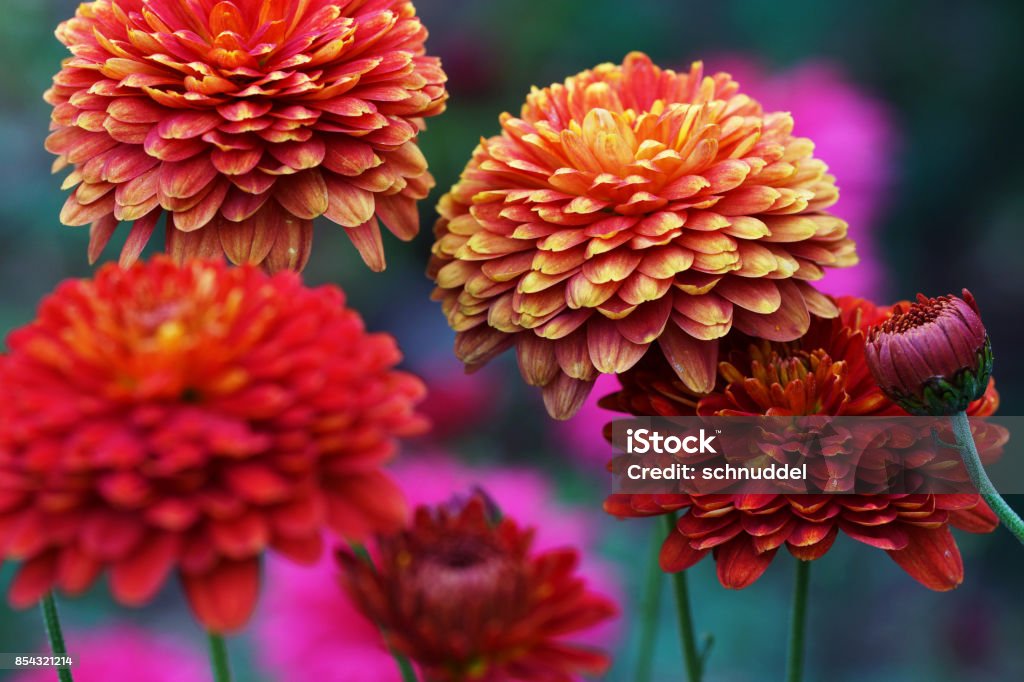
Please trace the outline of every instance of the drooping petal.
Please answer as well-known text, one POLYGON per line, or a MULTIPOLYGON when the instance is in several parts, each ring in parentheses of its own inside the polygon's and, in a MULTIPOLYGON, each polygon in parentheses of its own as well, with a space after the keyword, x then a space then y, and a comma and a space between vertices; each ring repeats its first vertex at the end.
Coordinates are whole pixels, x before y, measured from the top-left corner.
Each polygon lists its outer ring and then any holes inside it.
POLYGON ((955 588, 961 584, 964 576, 962 559, 956 541, 947 527, 933 529, 915 528, 907 530, 908 540, 905 548, 888 552, 890 557, 913 578, 930 589, 938 591, 947 591, 955 588))
POLYGON ((368 267, 375 272, 382 272, 386 266, 382 237, 377 218, 372 216, 366 222, 351 228, 346 228, 346 233, 368 267))
POLYGON ((699 394, 707 393, 714 387, 718 349, 717 341, 701 342, 676 327, 668 325, 658 342, 671 367, 682 382, 691 390, 699 394))
POLYGON ((739 536, 733 540, 715 549, 715 554, 718 578, 721 584, 730 589, 742 589, 748 587, 761 577, 773 559, 776 550, 771 550, 764 552, 758 552, 750 539, 744 536, 739 536))
POLYGON ((542 394, 546 408, 551 416, 556 419, 567 419, 576 413, 585 401, 594 385, 593 381, 574 379, 565 374, 559 374, 553 381, 543 387, 542 394))
POLYGON ((115 564, 111 571, 111 590, 116 599, 128 605, 141 605, 150 601, 166 580, 172 569, 177 558, 180 543, 176 536, 169 534, 162 534, 145 541, 140 549, 115 564))
POLYGON ((256 559, 239 561, 223 560, 213 570, 200 574, 182 574, 182 581, 190 606, 202 625, 211 632, 221 634, 233 633, 245 626, 255 608, 259 586, 259 564, 256 559))

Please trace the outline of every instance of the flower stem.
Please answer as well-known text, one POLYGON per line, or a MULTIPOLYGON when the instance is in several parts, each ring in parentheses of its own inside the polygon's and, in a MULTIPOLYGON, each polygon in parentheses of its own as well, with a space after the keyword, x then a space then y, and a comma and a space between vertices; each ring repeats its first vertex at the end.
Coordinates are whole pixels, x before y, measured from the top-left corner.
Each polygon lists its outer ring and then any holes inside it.
POLYGON ((231 682, 232 678, 225 641, 221 635, 211 632, 208 635, 211 662, 214 676, 214 682, 231 682))
POLYGON ((417 675, 408 658, 398 653, 392 649, 392 653, 401 672, 403 682, 418 682, 417 675))
POLYGON ((635 678, 636 682, 652 682, 653 664, 660 611, 663 575, 659 562, 660 552, 663 540, 660 532, 655 529, 645 588, 641 604, 641 627, 635 678))
MULTIPOLYGON (((67 656, 67 652, 60 623, 56 604, 52 592, 48 592, 42 597, 41 607, 45 626, 53 655, 58 657, 67 656)), ((59 682, 74 682, 69 668, 57 668, 59 682)))
POLYGON ((787 662, 786 682, 800 682, 803 677, 804 658, 808 593, 811 561, 797 560, 796 574, 790 622, 790 631, 787 662))
MULTIPOLYGON (((672 579, 679 623, 681 643, 687 675, 690 682, 700 682, 702 678, 702 664, 696 645, 685 570, 672 574, 672 579)), ((676 520, 676 514, 672 512, 661 516, 665 531, 669 533, 675 532, 676 520)))
POLYGON ((975 444, 968 417, 964 411, 951 417, 954 434, 963 460, 971 480, 989 506, 1005 526, 1020 542, 1024 545, 1024 521, 1010 506, 998 492, 985 471, 975 444))

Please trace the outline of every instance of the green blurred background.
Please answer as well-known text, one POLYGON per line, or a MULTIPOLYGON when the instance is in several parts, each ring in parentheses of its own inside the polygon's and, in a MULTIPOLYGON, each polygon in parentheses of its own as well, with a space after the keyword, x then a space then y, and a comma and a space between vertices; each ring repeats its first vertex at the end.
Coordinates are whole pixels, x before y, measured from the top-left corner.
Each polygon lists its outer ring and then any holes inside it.
MULTIPOLYGON (((450 354, 451 337, 424 275, 436 198, 455 181, 479 137, 496 133, 499 112, 517 111, 530 85, 546 85, 602 61, 619 61, 629 50, 643 50, 664 66, 683 67, 702 57, 710 68, 737 55, 782 72, 811 60, 831 62, 864 92, 888 104, 899 143, 885 172, 889 182, 887 209, 875 226, 889 299, 970 289, 978 297, 993 339, 1003 414, 1020 414, 1024 404, 1024 330, 1024 229, 1024 137, 1021 132, 1024 2, 804 2, 789 0, 702 3, 660 0, 421 0, 416 4, 431 33, 430 51, 441 56, 451 79, 449 111, 431 122, 421 141, 439 187, 422 206, 423 232, 409 247, 386 237, 389 269, 379 276, 366 271, 338 227, 318 223, 308 282, 341 284, 373 329, 395 333, 415 370, 434 375, 458 370, 450 354)), ((808 680, 1024 680, 1024 552, 1004 531, 982 537, 960 535, 968 579, 954 593, 934 594, 915 583, 878 551, 843 540, 813 568, 808 680)), ((87 229, 62 227, 56 219, 65 197, 49 170, 52 157, 42 149, 50 110, 40 97, 67 52, 52 36, 55 25, 73 13, 76 3, 66 0, 0 0, 0 292, 0 328, 7 330, 31 319, 36 302, 62 278, 90 273, 85 257, 87 229)), ((720 588, 709 560, 691 571, 698 630, 716 632, 708 680, 780 680, 792 561, 781 553, 763 580, 739 593, 720 588)), ((607 484, 595 467, 575 464, 559 450, 537 396, 523 388, 507 358, 490 374, 496 388, 487 423, 451 436, 448 449, 474 460, 528 463, 549 471, 568 500, 592 506, 596 517, 607 484)), ((625 593, 639 597, 651 523, 602 520, 606 528, 605 551, 621 565, 625 593)), ((33 651, 39 643, 37 613, 15 613, 0 605, 0 651, 33 651)), ((187 631, 200 647, 202 639, 169 589, 157 604, 128 616, 156 628, 187 631)), ((102 622, 116 612, 101 589, 64 608, 70 624, 80 627, 102 622)), ((656 662, 657 680, 682 679, 675 634, 666 606, 656 662)), ((638 637, 627 616, 611 680, 630 680, 638 637)), ((245 638, 232 642, 233 652, 243 662, 251 657, 245 638)), ((240 679, 261 679, 250 669, 240 679)))

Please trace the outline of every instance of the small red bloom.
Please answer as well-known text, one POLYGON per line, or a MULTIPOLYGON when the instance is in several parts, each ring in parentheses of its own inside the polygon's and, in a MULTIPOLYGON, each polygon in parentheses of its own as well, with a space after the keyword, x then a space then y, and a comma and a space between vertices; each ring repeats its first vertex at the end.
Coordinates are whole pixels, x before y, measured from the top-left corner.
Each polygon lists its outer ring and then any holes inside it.
MULTIPOLYGON (((951 590, 963 581, 963 562, 949 526, 977 533, 991 532, 997 525, 996 517, 978 495, 927 494, 741 495, 647 495, 612 495, 605 503, 606 512, 623 517, 656 515, 682 510, 675 531, 665 540, 661 555, 662 569, 672 572, 687 569, 711 552, 715 559, 721 584, 731 588, 745 588, 760 577, 783 545, 800 560, 816 560, 827 552, 840 532, 868 545, 883 549, 907 572, 925 586, 935 590, 951 590)), ((623 389, 601 401, 603 407, 637 415, 713 415, 717 416, 796 415, 864 416, 907 415, 883 394, 869 372, 865 358, 865 330, 902 310, 906 303, 883 309, 860 299, 843 298, 838 301, 841 313, 838 319, 814 318, 805 337, 787 344, 740 337, 731 339, 713 391, 702 396, 688 391, 664 361, 655 356, 620 377, 623 389)), ((970 405, 968 413, 977 417, 993 414, 999 398, 991 382, 985 395, 970 405)))
POLYGON ((417 204, 435 184, 416 142, 425 118, 443 112, 447 95, 439 59, 425 55, 426 32, 409 0, 97 0, 80 4, 74 17, 58 26, 57 37, 75 55, 65 60, 45 98, 54 107, 47 149, 59 157, 53 169, 73 168, 63 187, 73 189, 60 216, 66 225, 91 225, 90 262, 96 260, 121 221, 133 224, 120 257, 125 266, 137 259, 162 215, 167 212, 167 250, 179 259, 225 253, 235 263, 262 264, 271 271, 287 268, 301 270, 310 255, 313 219, 322 215, 343 227, 367 264, 376 271, 386 266, 378 219, 400 239, 411 240, 419 230, 417 204))
POLYGON ((888 397, 912 414, 927 415, 950 415, 963 411, 970 403, 983 395, 988 385, 993 363, 991 344, 974 297, 964 288, 963 299, 951 295, 929 298, 919 294, 917 302, 896 308, 892 315, 871 330, 866 350, 868 366, 879 385, 888 397))
POLYGON ((412 409, 425 392, 418 378, 393 370, 401 355, 390 335, 368 334, 337 288, 306 289, 293 272, 269 276, 255 267, 231 268, 222 263, 194 261, 183 267, 163 258, 125 270, 110 264, 92 279, 67 281, 40 305, 37 320, 9 335, 10 353, 0 358, 0 557, 22 561, 8 594, 13 605, 26 608, 51 589, 80 594, 107 570, 114 599, 129 606, 148 602, 173 571, 180 576, 196 617, 211 631, 231 631, 245 624, 257 599, 260 555, 269 548, 299 562, 318 558, 325 529, 353 538, 400 526, 407 517, 402 493, 379 469, 395 450, 395 437, 418 433, 424 424, 412 409))
POLYGON ((347 552, 340 552, 344 583, 366 616, 381 625, 391 645, 417 663, 431 682, 493 682, 530 681, 571 682, 580 674, 601 674, 609 667, 604 655, 571 642, 573 635, 615 615, 616 607, 604 597, 588 590, 584 581, 575 574, 579 555, 573 548, 532 553, 533 533, 508 518, 493 522, 483 498, 475 495, 468 503, 433 509, 420 506, 410 529, 380 538, 373 566, 347 552))

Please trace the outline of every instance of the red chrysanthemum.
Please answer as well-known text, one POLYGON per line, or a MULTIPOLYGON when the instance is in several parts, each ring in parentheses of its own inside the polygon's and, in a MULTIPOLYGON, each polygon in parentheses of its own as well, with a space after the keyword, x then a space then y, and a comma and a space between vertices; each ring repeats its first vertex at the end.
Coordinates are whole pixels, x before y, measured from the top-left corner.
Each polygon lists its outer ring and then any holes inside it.
POLYGON ((503 114, 501 135, 485 140, 477 148, 459 183, 441 201, 429 274, 436 282, 435 294, 457 335, 456 354, 470 367, 482 364, 514 344, 525 381, 542 388, 549 413, 561 419, 577 411, 599 374, 627 371, 656 344, 691 391, 706 392, 713 387, 720 338, 733 329, 776 341, 791 341, 807 331, 811 314, 835 316, 835 306, 808 283, 823 276, 823 268, 853 265, 857 261, 845 222, 825 212, 839 195, 823 161, 812 157, 812 141, 792 136, 793 121, 788 113, 765 113, 726 73, 705 77, 699 62, 687 74, 659 69, 644 54, 632 53, 622 65, 604 64, 529 95, 519 117, 503 114))
POLYGON ((409 0, 98 0, 81 4, 73 18, 61 24, 56 35, 75 55, 65 61, 45 99, 54 106, 48 150, 60 156, 53 168, 73 167, 63 187, 74 188, 60 216, 65 225, 91 225, 90 260, 95 261, 121 221, 134 223, 120 256, 123 265, 134 263, 163 213, 167 213, 167 250, 179 259, 225 253, 236 263, 262 264, 271 271, 303 268, 309 255, 313 219, 321 215, 342 226, 368 265, 376 271, 385 267, 378 217, 399 239, 410 240, 419 230, 416 202, 434 185, 416 140, 423 118, 441 113, 447 96, 439 60, 425 55, 426 32, 409 0))
MULTIPOLYGON (((606 511, 619 517, 646 516, 683 511, 676 528, 662 546, 661 565, 667 571, 685 570, 712 551, 720 580, 728 588, 744 588, 759 578, 782 545, 800 560, 815 560, 828 552, 839 532, 885 551, 917 581, 934 590, 949 590, 963 582, 963 563, 950 526, 977 533, 991 532, 997 525, 996 517, 977 494, 920 494, 742 495, 612 495, 605 503, 606 511)), ((753 416, 760 415, 907 416, 906 412, 886 398, 870 374, 865 359, 866 331, 909 303, 882 309, 860 299, 839 298, 840 318, 829 320, 815 318, 808 333, 796 342, 782 343, 732 337, 713 392, 703 395, 694 394, 678 381, 665 361, 654 357, 621 376, 622 390, 602 400, 603 407, 637 415, 664 415, 753 416)), ((972 416, 992 415, 999 404, 993 384, 968 410, 972 416)))
POLYGON ((79 594, 107 569, 114 598, 131 606, 149 601, 171 572, 178 572, 197 618, 213 631, 235 630, 245 623, 257 599, 260 555, 269 548, 300 562, 316 560, 325 530, 356 537, 401 526, 406 514, 402 493, 379 469, 395 450, 395 437, 419 433, 424 424, 413 408, 425 391, 417 377, 393 370, 401 355, 390 335, 367 333, 358 314, 344 307, 343 293, 335 287, 307 289, 293 272, 269 276, 253 266, 233 269, 222 263, 193 261, 183 267, 161 258, 126 270, 110 264, 90 280, 68 280, 41 304, 36 320, 8 336, 10 353, 0 358, 0 557, 22 561, 8 594, 14 606, 26 607, 52 588, 79 594))
POLYGON ((573 635, 614 615, 617 609, 608 599, 588 590, 584 581, 575 573, 579 555, 572 548, 532 552, 533 533, 509 518, 494 521, 480 495, 465 502, 434 509, 419 507, 411 527, 394 535, 379 537, 372 565, 346 551, 339 553, 345 585, 366 616, 381 626, 391 646, 415 660, 429 682, 537 682, 571 682, 581 674, 601 674, 609 666, 607 657, 573 642, 573 635))

